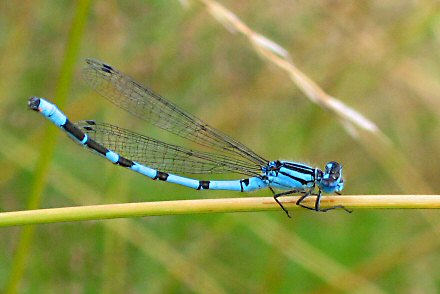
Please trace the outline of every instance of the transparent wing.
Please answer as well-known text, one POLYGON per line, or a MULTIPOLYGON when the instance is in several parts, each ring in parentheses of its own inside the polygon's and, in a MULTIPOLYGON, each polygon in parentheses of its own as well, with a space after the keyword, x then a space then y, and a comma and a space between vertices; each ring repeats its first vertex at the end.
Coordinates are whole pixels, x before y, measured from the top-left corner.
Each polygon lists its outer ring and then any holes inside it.
POLYGON ((191 114, 184 111, 169 101, 110 66, 96 60, 86 59, 87 66, 83 71, 84 77, 88 84, 100 94, 119 107, 127 111, 133 115, 163 129, 199 144, 210 148, 242 159, 253 163, 258 167, 265 166, 268 161, 255 153, 244 145, 219 131, 213 128, 191 114))
POLYGON ((92 121, 80 121, 75 123, 80 128, 91 138, 107 148, 116 152, 128 159, 148 166, 158 170, 170 173, 183 174, 211 174, 236 173, 254 176, 261 174, 261 170, 254 164, 225 156, 220 154, 215 154, 206 152, 196 151, 170 144, 124 129, 109 124, 92 121))

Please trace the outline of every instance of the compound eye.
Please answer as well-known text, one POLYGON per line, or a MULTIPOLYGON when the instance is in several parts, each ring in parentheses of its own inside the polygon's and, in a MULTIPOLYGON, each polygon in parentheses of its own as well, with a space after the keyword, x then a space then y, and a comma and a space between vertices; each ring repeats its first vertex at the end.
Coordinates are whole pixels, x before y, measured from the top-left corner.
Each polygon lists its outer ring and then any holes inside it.
POLYGON ((331 177, 335 180, 337 180, 340 176, 340 175, 339 171, 332 170, 330 176, 331 174, 331 177))
POLYGON ((336 180, 340 177, 341 166, 339 163, 335 162, 329 162, 326 166, 326 174, 328 174, 331 179, 336 180))

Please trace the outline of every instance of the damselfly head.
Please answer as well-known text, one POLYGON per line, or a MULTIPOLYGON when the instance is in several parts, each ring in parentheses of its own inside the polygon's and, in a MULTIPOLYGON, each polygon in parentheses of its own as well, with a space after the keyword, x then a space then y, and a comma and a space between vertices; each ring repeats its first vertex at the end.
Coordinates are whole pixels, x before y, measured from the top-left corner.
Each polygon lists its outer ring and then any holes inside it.
POLYGON ((326 193, 330 193, 339 192, 343 189, 344 185, 344 181, 342 175, 342 165, 336 162, 332 161, 332 162, 327 163, 324 171, 321 178, 318 181, 318 185, 320 189, 326 193))

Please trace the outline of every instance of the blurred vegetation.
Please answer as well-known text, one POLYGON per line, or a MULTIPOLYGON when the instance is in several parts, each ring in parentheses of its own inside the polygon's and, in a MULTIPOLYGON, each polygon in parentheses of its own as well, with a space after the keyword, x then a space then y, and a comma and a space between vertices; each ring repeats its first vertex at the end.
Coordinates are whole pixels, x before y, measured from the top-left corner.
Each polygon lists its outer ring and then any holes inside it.
MULTIPOLYGON (((329 159, 343 162, 346 179, 345 194, 439 193, 440 188, 440 6, 438 1, 284 1, 228 1, 220 2, 256 31, 280 44, 289 51, 295 64, 329 93, 361 112, 378 125, 423 184, 408 177, 404 183, 395 180, 407 172, 369 153, 366 147, 349 136, 332 114, 311 103, 279 69, 264 62, 242 36, 230 34, 196 0, 186 9, 177 1, 94 1, 89 9, 83 37, 70 45, 77 5, 75 1, 3 1, 0 5, 0 85, 2 106, 0 110, 0 206, 2 211, 26 210, 35 184, 44 186, 40 207, 55 207, 92 204, 204 198, 239 197, 244 195, 217 191, 200 192, 170 184, 155 182, 110 164, 74 144, 57 130, 47 135, 46 129, 56 129, 36 114, 26 111, 27 98, 34 95, 45 97, 57 103, 65 98, 63 109, 73 120, 100 119, 167 141, 175 140, 172 136, 145 124, 115 108, 88 88, 79 76, 85 57, 94 57, 113 65, 216 127, 238 139, 268 159, 288 159, 323 166, 329 159), (70 86, 65 92, 59 90, 61 80, 66 74, 66 56, 70 46, 80 46, 70 86), (39 183, 34 179, 48 139, 55 144, 47 159, 50 167, 39 183)), ((252 292, 269 293, 350 291, 356 289, 360 292, 438 293, 440 289, 440 224, 437 211, 394 210, 316 213, 300 209, 290 220, 281 212, 177 216, 36 226, 28 248, 24 271, 15 283, 21 293, 140 293, 187 292, 231 293, 252 292)), ((11 272, 23 228, 2 228, 0 243, 0 289, 11 283, 11 272)), ((251 195, 269 196, 270 191, 258 191, 251 195)))

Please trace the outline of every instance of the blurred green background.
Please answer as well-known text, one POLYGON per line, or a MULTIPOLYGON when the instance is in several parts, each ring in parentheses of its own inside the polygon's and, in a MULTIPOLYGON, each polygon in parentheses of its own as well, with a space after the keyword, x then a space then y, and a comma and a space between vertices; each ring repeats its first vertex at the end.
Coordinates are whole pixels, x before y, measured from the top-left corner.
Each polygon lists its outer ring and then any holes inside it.
MULTIPOLYGON (((344 194, 379 194, 440 193, 440 3, 434 0, 416 1, 239 1, 223 0, 223 4, 256 31, 280 44, 289 51, 295 64, 328 92, 372 119, 391 140, 399 157, 391 158, 375 156, 365 150, 376 147, 358 143, 349 136, 334 115, 311 103, 282 71, 262 60, 244 37, 225 30, 197 0, 186 8, 177 1, 93 1, 75 23, 80 1, 2 1, 0 5, 0 207, 2 211, 15 211, 37 206, 45 208, 108 203, 231 197, 243 197, 240 193, 213 191, 202 192, 166 183, 155 182, 121 168, 116 168, 93 154, 83 150, 40 116, 26 109, 28 96, 40 96, 61 104, 64 111, 72 120, 99 119, 171 142, 174 137, 143 123, 114 107, 87 87, 79 74, 86 57, 93 57, 109 63, 268 158, 301 161, 322 167, 329 159, 343 162, 346 179, 344 194), (406 168, 396 168, 396 158, 407 163, 406 168), (422 179, 413 180, 408 168, 422 179), (75 73, 69 78, 69 61, 75 73)), ((23 237, 23 228, 2 228, 0 240, 0 288, 21 293, 298 293, 304 292, 435 293, 440 292, 440 219, 436 210, 358 210, 350 215, 339 210, 321 214, 296 209, 292 220, 280 212, 171 216, 118 220, 40 225, 23 237)), ((257 191, 251 196, 271 196, 270 191, 257 191)))

